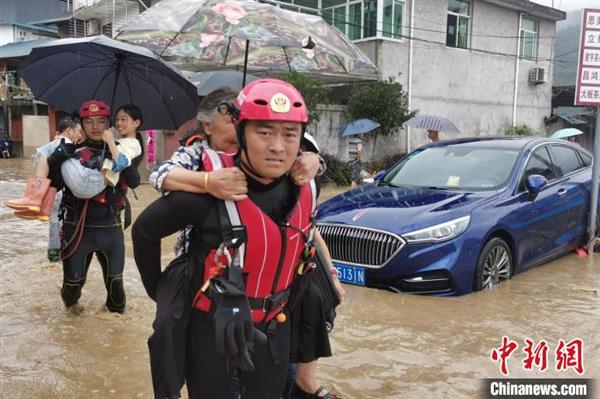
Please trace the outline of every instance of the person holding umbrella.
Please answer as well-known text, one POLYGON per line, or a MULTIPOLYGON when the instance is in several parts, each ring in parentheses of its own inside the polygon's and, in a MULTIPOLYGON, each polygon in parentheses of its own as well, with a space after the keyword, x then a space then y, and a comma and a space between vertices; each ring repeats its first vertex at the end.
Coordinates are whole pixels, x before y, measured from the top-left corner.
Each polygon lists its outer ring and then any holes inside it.
POLYGON ((564 139, 570 142, 578 143, 577 142, 577 136, 582 135, 583 135, 583 131, 580 130, 575 128, 565 128, 563 129, 557 130, 557 131, 553 133, 551 137, 553 138, 560 139, 564 139))
POLYGON ((437 130, 429 129, 431 130, 427 130, 428 136, 432 143, 439 141, 439 133, 437 130))
POLYGON ((362 165, 364 158, 364 153, 363 149, 364 145, 364 134, 362 133, 353 137, 349 142, 349 153, 351 172, 351 189, 355 188, 361 183, 360 173, 362 169, 362 165))
POLYGON ((105 130, 102 139, 107 145, 112 155, 112 159, 104 159, 102 167, 102 172, 107 183, 114 187, 119 181, 119 173, 134 162, 137 158, 137 165, 141 160, 143 153, 144 142, 138 130, 143 120, 141 109, 135 105, 131 104, 127 104, 122 106, 117 110, 115 118, 115 125, 120 135, 118 143, 110 130, 105 130))
POLYGON ((407 126, 426 130, 428 138, 433 143, 439 141, 439 132, 460 133, 459 129, 455 126, 453 122, 446 118, 435 115, 417 115, 406 121, 407 126))
POLYGON ((339 136, 342 137, 353 136, 350 140, 348 149, 349 153, 349 159, 351 171, 351 188, 355 188, 362 181, 360 176, 362 169, 362 164, 364 160, 364 146, 365 134, 371 132, 380 127, 380 124, 370 119, 357 119, 343 126, 339 131, 339 136))

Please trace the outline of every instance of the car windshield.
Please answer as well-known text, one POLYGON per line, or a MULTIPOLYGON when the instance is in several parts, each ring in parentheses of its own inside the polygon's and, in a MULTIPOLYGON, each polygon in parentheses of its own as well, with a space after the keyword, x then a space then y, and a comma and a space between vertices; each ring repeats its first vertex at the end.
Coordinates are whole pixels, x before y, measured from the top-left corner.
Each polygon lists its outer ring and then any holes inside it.
POLYGON ((384 178, 382 183, 394 186, 408 186, 428 188, 473 191, 484 191, 497 189, 507 184, 520 150, 484 147, 447 146, 449 147, 431 147, 412 153, 392 169, 384 178))

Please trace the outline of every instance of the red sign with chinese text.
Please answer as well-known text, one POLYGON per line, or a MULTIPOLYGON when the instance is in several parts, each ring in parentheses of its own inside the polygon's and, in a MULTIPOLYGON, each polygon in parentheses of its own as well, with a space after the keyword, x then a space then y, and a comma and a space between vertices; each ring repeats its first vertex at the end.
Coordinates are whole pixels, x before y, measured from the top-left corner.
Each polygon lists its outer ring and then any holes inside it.
MULTIPOLYGON (((560 339, 554 352, 554 370, 559 372, 571 369, 575 370, 580 375, 584 373, 583 339, 576 338, 568 342, 560 339)), ((526 354, 521 363, 523 369, 531 371, 536 369, 542 372, 546 371, 549 367, 549 346, 546 340, 542 340, 537 344, 529 338, 525 338, 525 347, 522 352, 526 354)), ((508 360, 518 348, 520 344, 503 335, 501 346, 492 350, 489 358, 495 363, 499 363, 500 371, 504 376, 509 376, 508 360)))
POLYGON ((582 22, 579 55, 578 73, 576 90, 575 95, 575 105, 588 106, 600 106, 600 9, 584 9, 582 14, 583 18, 582 22))

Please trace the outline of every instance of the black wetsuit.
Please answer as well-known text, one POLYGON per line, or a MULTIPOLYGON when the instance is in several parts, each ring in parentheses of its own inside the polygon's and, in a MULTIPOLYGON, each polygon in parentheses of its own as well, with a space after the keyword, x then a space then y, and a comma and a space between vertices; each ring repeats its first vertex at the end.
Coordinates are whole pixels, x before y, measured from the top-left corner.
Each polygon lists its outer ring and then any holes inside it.
MULTIPOLYGON (((204 260, 210 249, 215 248, 223 241, 216 199, 208 195, 179 192, 172 192, 153 203, 139 216, 133 227, 132 234, 135 259, 148 294, 157 301, 157 315, 153 326, 155 332, 149 341, 155 396, 160 397, 178 397, 183 381, 183 356, 185 356, 185 377, 190 398, 227 398, 233 370, 226 368, 226 358, 216 352, 212 314, 191 309, 193 297, 202 284, 204 260), (174 233, 188 225, 193 225, 188 253, 181 256, 171 263, 162 276, 160 270, 160 238, 174 233), (187 340, 182 338, 187 326, 187 340)), ((290 322, 280 324, 269 338, 270 343, 256 349, 253 358, 257 371, 241 373, 240 377, 244 392, 243 398, 270 399, 279 399, 284 387, 288 368, 290 345, 290 322)), ((249 197, 268 215, 275 221, 283 220, 295 204, 298 190, 286 176, 268 185, 263 185, 248 177, 249 197)))
MULTIPOLYGON (((87 272, 94 253, 101 265, 107 292, 106 306, 109 311, 122 313, 125 308, 126 300, 122 278, 125 256, 123 231, 121 221, 121 212, 124 208, 126 203, 125 190, 118 187, 105 187, 99 198, 103 198, 103 203, 93 199, 83 199, 75 197, 65 186, 61 210, 63 221, 61 257, 63 257, 63 285, 60 293, 64 303, 67 308, 77 303, 81 295, 81 291, 86 281, 87 272), (83 217, 85 222, 80 223, 83 217)), ((120 173, 121 177, 128 187, 136 188, 139 184, 140 178, 134 164, 120 173)), ((95 153, 95 157, 100 157, 102 152, 102 145, 97 143, 87 146, 95 153)))

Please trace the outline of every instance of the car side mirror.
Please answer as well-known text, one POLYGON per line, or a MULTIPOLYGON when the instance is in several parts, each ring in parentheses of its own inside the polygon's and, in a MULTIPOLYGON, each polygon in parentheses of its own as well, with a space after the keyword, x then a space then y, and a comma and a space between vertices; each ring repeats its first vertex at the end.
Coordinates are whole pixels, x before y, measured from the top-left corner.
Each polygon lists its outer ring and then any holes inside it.
POLYGON ((534 174, 535 175, 529 175, 527 179, 526 185, 528 193, 528 197, 530 200, 534 200, 542 189, 548 184, 548 180, 543 176, 534 174))

